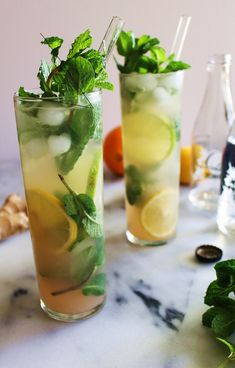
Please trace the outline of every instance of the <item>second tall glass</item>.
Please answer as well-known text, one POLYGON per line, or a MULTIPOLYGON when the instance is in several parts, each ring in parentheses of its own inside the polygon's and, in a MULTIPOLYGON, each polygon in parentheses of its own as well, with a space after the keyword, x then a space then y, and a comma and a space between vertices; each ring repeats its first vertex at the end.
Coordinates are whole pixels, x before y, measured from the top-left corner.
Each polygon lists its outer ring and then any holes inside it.
POLYGON ((174 73, 158 74, 142 74, 136 73, 120 74, 120 81, 122 112, 122 120, 123 142, 125 173, 126 199, 127 218, 128 226, 126 233, 128 240, 132 243, 142 245, 157 245, 164 244, 175 235, 178 217, 180 160, 179 160, 181 113, 181 95, 184 71, 179 71, 174 73))

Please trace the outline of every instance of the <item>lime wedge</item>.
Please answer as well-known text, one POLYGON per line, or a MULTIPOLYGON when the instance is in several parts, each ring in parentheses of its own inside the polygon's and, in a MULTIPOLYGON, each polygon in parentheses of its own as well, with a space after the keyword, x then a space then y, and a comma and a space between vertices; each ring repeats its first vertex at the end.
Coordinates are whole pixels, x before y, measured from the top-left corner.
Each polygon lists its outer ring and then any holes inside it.
POLYGON ((158 164, 165 160, 170 154, 175 144, 176 139, 174 127, 165 117, 144 112, 135 112, 123 116, 123 122, 124 148, 124 154, 128 162, 138 165, 146 165, 150 166, 158 164))

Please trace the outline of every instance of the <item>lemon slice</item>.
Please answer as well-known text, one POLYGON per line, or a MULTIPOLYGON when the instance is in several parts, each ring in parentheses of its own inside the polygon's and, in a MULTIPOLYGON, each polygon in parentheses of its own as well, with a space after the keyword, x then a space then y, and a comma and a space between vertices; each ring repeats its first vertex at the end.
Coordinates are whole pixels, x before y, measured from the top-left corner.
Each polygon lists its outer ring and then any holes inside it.
POLYGON ((159 239, 163 239, 168 237, 172 235, 175 231, 177 221, 178 211, 178 192, 174 190, 170 189, 164 189, 156 194, 146 203, 142 209, 141 214, 141 223, 144 228, 150 235, 159 239))
POLYGON ((54 195, 37 188, 33 189, 27 190, 27 200, 31 231, 34 245, 38 253, 42 251, 48 253, 63 253, 67 251, 69 247, 77 238, 77 225, 75 221, 65 213, 64 209, 60 201, 54 195))
POLYGON ((176 140, 174 127, 171 122, 164 118, 150 113, 142 112, 135 112, 123 116, 124 152, 127 160, 132 163, 138 165, 153 165, 158 164, 169 156, 174 146, 176 140))

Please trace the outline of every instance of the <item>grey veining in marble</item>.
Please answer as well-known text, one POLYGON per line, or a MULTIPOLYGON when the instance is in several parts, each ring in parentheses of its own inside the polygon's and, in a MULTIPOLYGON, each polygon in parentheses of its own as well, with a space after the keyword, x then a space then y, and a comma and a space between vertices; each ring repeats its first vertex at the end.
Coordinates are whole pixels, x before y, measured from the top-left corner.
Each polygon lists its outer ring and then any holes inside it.
MULTIPOLYGON (((194 251, 197 245, 204 243, 213 243, 223 248, 224 259, 234 257, 235 245, 217 232, 214 215, 196 212, 191 208, 187 200, 187 190, 181 190, 180 216, 177 237, 166 245, 159 247, 139 248, 128 244, 124 235, 126 225, 123 194, 123 183, 107 176, 105 187, 105 220, 107 271, 109 281, 107 302, 102 311, 92 318, 73 324, 60 323, 49 319, 39 308, 30 237, 28 232, 12 237, 0 244, 0 368, 60 368, 65 367, 94 368, 98 366, 105 368, 216 368, 223 358, 224 350, 212 337, 209 331, 201 326, 201 315, 206 309, 203 303, 203 297, 208 284, 214 277, 213 265, 201 265, 194 260, 194 251)), ((0 168, 0 200, 12 191, 22 193, 22 182, 18 163, 1 163, 0 168)))

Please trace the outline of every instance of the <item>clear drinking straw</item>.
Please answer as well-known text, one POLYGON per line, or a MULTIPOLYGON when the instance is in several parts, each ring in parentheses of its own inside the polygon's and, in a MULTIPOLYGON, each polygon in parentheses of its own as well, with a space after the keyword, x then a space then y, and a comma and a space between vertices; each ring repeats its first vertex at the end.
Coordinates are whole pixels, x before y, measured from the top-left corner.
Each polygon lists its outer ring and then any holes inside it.
POLYGON ((117 16, 114 16, 111 21, 108 27, 103 39, 99 48, 99 52, 100 52, 105 55, 106 62, 106 64, 108 60, 116 43, 120 33, 124 25, 124 20, 117 16))
POLYGON ((185 40, 191 20, 192 17, 187 15, 182 15, 180 18, 176 31, 175 35, 171 49, 171 54, 175 54, 175 59, 178 60, 180 58, 185 40))

